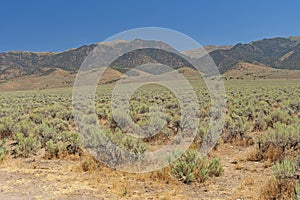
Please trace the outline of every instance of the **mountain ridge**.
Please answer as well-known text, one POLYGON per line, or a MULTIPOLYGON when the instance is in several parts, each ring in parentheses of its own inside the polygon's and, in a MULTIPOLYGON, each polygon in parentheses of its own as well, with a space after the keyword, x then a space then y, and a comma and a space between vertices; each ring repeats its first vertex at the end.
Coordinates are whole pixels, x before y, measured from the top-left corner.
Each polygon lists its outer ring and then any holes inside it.
MULTIPOLYGON (((300 69, 300 36, 293 36, 287 38, 277 37, 255 41, 245 44, 239 43, 233 46, 216 46, 210 45, 200 49, 186 51, 182 53, 182 60, 178 59, 173 65, 180 63, 176 68, 187 67, 188 63, 184 62, 185 55, 200 62, 208 56, 211 56, 222 74, 234 68, 237 64, 242 62, 267 66, 277 69, 296 70, 300 69), (191 56, 198 52, 202 53, 202 55, 191 56), (208 52, 207 56, 204 50, 208 52)), ((136 39, 131 41, 123 41, 125 40, 106 42, 101 42, 96 44, 84 45, 77 48, 73 48, 60 52, 42 52, 16 51, 4 52, 0 53, 0 83, 17 78, 34 74, 38 76, 51 73, 51 70, 60 69, 67 71, 71 74, 75 74, 86 57, 97 45, 102 45, 102 52, 110 52, 114 48, 122 48, 127 45, 137 47, 147 47, 151 41, 136 39)), ((153 60, 149 55, 152 54, 161 58, 155 61, 159 62, 169 59, 170 54, 166 53, 160 53, 154 50, 152 51, 140 51, 139 55, 135 54, 135 57, 139 59, 141 63, 153 60)), ((176 51, 163 42, 155 41, 152 48, 160 46, 171 52, 176 51)), ((130 65, 132 63, 125 59, 118 63, 122 67, 115 67, 116 70, 123 72, 122 66, 130 65)))
POLYGON ((275 37, 277 38, 265 39, 251 42, 247 44, 242 44, 240 43, 227 50, 217 50, 210 53, 210 55, 215 62, 219 69, 222 74, 234 67, 237 63, 242 62, 247 62, 255 64, 262 64, 273 68, 280 69, 300 69, 300 45, 298 41, 286 38, 275 37), (284 56, 286 56, 284 60, 280 59, 284 56))

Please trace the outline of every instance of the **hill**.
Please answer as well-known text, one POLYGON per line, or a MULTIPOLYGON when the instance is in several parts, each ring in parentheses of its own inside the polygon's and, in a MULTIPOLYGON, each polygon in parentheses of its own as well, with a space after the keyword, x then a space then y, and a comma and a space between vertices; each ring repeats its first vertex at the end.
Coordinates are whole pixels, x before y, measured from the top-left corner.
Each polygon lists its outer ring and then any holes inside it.
MULTIPOLYGON (((157 41, 148 41, 137 39, 130 41, 118 40, 120 41, 103 42, 96 44, 86 45, 61 52, 32 52, 16 51, 0 53, 0 89, 40 89, 47 88, 71 86, 73 82, 75 75, 82 63, 90 52, 98 45, 98 51, 103 54, 110 55, 119 55, 121 50, 134 48, 138 50, 127 53, 116 60, 112 62, 110 66, 114 76, 108 75, 103 82, 110 82, 115 80, 123 73, 136 66, 148 63, 160 63, 170 66, 175 69, 181 69, 194 68, 187 60, 187 57, 197 63, 205 63, 207 56, 205 51, 207 51, 218 67, 221 73, 225 73, 225 76, 237 77, 246 76, 254 78, 257 77, 281 77, 285 78, 294 77, 298 77, 298 71, 288 71, 290 70, 300 70, 300 37, 295 36, 287 38, 275 38, 259 40, 245 44, 240 43, 234 46, 205 46, 204 48, 185 51, 181 54, 167 44, 157 41), (168 51, 161 50, 162 48, 168 51)), ((141 73, 158 74, 168 72, 156 67, 149 68, 145 67, 139 69, 141 73)), ((205 69, 202 73, 208 73, 210 69, 205 69)))
POLYGON ((230 49, 226 50, 215 50, 209 54, 213 59, 218 67, 221 73, 224 73, 232 68, 240 62, 246 62, 254 64, 260 64, 268 66, 279 69, 290 69, 288 70, 300 69, 300 45, 297 40, 290 38, 272 38, 270 39, 265 39, 257 41, 252 42, 248 44, 238 44, 230 49))
POLYGON ((203 46, 203 48, 200 48, 188 50, 182 52, 183 54, 188 56, 192 58, 200 58, 204 55, 205 55, 206 52, 209 53, 216 50, 227 50, 233 47, 229 45, 216 46, 214 45, 209 45, 207 46, 203 46), (204 50, 206 51, 203 51, 204 50))
POLYGON ((273 68, 260 64, 253 64, 245 62, 240 62, 231 69, 224 73, 224 76, 228 79, 299 79, 300 77, 300 70, 295 70, 277 69, 273 68))

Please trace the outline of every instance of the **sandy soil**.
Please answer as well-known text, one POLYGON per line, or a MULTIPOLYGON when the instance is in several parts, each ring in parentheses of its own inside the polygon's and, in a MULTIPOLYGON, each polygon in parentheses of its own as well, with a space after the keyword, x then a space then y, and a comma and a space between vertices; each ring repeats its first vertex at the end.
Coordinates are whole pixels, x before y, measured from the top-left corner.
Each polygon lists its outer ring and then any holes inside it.
POLYGON ((262 162, 252 162, 245 159, 254 147, 246 147, 232 146, 229 144, 225 144, 218 147, 218 149, 213 151, 210 156, 215 156, 220 157, 225 172, 222 176, 212 178, 203 184, 199 183, 194 183, 187 185, 172 179, 160 177, 155 173, 143 174, 129 174, 117 171, 101 166, 96 169, 85 172, 82 168, 84 161, 91 158, 86 157, 79 159, 73 159, 47 160, 39 156, 27 159, 22 159, 8 158, 1 163, 0 168, 0 199, 182 199, 258 199, 261 187, 266 184, 270 173, 270 168, 266 168, 266 164, 262 162))

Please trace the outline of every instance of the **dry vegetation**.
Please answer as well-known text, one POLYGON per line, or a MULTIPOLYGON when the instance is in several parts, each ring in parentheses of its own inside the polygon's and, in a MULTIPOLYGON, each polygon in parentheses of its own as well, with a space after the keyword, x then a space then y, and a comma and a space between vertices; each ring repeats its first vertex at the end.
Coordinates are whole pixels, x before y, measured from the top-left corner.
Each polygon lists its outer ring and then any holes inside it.
MULTIPOLYGON (((203 85, 192 82, 199 99, 201 106, 198 117, 202 122, 198 129, 197 135, 189 150, 170 166, 155 172, 140 174, 132 174, 116 171, 103 165, 89 155, 76 130, 73 117, 71 103, 72 93, 71 89, 58 89, 35 91, 1 92, 0 107, 0 158, 1 162, 0 171, 0 199, 14 199, 24 197, 40 199, 111 199, 260 199, 284 199, 299 198, 300 194, 299 172, 300 160, 299 152, 300 142, 299 136, 300 124, 300 80, 266 79, 264 80, 226 80, 227 102, 226 122, 223 131, 222 137, 213 151, 205 158, 197 158, 195 149, 201 145, 203 137, 207 132, 209 119, 211 114, 207 90, 203 85)), ((115 122, 110 111, 110 95, 113 85, 108 84, 98 89, 96 100, 97 123, 101 124, 104 128, 104 134, 121 147, 135 153, 140 156, 146 151, 155 149, 169 141, 176 135, 179 128, 180 107, 174 95, 167 89, 154 85, 149 85, 139 89, 131 98, 131 115, 134 121, 141 126, 151 123, 148 114, 150 106, 163 102, 166 116, 155 120, 166 120, 167 124, 163 128, 156 136, 141 140, 135 140, 125 131, 121 130, 115 122)), ((92 118, 88 123, 94 123, 92 118)))

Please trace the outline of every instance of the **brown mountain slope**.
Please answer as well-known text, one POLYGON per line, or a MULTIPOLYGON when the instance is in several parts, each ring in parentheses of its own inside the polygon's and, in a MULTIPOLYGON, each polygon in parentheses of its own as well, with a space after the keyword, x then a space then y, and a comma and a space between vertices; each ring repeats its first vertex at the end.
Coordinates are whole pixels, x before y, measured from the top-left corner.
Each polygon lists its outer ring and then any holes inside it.
POLYGON ((230 70, 225 73, 224 76, 228 78, 240 78, 244 79, 265 78, 271 78, 273 79, 278 78, 289 79, 300 78, 300 71, 298 70, 292 70, 276 69, 260 64, 253 64, 245 62, 241 62, 236 65, 230 70))
POLYGON ((209 53, 216 50, 226 50, 232 48, 232 46, 228 45, 217 46, 213 45, 206 45, 208 46, 203 46, 203 48, 200 48, 188 50, 181 52, 185 55, 193 58, 199 58, 206 54, 206 52, 209 53), (205 51, 202 50, 204 49, 205 51))
MULTIPOLYGON (((40 74, 38 75, 36 74, 24 76, 17 78, 9 80, 1 84, 0 85, 0 91, 6 91, 29 90, 38 90, 54 88, 68 87, 72 87, 76 76, 76 74, 71 73, 68 71, 61 69, 56 69, 58 68, 50 70, 52 71, 52 72, 48 74, 40 74)), ((103 76, 100 81, 102 83, 106 83, 111 82, 120 78, 122 74, 114 69, 108 68, 103 75, 103 76)), ((94 74, 90 72, 87 72, 87 76, 94 76, 94 74)))

